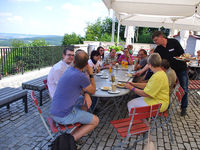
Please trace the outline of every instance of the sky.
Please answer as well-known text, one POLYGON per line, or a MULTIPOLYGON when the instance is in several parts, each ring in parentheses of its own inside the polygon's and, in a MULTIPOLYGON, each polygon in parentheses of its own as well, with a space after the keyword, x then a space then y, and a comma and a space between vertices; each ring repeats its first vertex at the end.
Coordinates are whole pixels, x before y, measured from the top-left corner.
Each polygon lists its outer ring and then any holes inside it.
POLYGON ((0 33, 16 33, 27 34, 50 35, 60 35, 69 34, 73 32, 80 35, 84 36, 85 32, 85 27, 86 29, 88 23, 94 23, 99 17, 104 18, 109 16, 109 13, 102 0, 0 0, 0 33))

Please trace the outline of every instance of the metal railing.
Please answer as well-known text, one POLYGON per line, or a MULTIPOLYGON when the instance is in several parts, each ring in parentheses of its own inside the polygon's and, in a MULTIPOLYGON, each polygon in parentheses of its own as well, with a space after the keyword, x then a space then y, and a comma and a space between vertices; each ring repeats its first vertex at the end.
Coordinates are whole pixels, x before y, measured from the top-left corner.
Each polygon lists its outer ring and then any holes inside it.
POLYGON ((34 69, 39 69, 43 67, 50 66, 51 66, 57 62, 62 58, 62 53, 65 47, 67 46, 46 46, 42 47, 32 47, 12 48, 0 48, 0 79, 2 79, 4 77, 9 75, 13 75, 18 73, 22 73, 22 74, 27 71, 30 71, 34 69))

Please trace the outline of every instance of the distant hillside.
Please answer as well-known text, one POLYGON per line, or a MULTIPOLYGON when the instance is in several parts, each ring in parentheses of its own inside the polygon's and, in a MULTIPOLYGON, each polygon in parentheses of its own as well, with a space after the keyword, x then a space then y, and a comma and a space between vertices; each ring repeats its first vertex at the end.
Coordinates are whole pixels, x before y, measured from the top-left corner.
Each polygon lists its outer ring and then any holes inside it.
POLYGON ((63 36, 51 35, 35 35, 23 34, 7 33, 0 33, 0 46, 11 46, 11 41, 14 39, 22 40, 26 43, 30 43, 29 42, 34 40, 37 39, 41 38, 45 40, 49 45, 60 45, 62 44, 63 36))

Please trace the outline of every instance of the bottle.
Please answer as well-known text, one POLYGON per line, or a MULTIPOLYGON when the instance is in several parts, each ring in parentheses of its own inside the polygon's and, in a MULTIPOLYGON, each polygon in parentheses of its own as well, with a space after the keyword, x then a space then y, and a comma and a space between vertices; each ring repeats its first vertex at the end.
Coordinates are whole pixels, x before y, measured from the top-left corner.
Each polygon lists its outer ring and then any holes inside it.
POLYGON ((115 77, 113 73, 111 76, 111 81, 114 82, 115 82, 115 77))
POLYGON ((112 71, 112 65, 110 65, 109 68, 109 72, 111 75, 112 71))

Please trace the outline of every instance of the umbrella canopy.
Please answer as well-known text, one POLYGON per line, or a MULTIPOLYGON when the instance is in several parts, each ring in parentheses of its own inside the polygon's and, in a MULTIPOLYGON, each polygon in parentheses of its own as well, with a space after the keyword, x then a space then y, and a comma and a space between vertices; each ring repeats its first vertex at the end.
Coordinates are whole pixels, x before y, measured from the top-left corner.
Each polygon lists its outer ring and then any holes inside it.
MULTIPOLYGON (((108 9, 112 9, 116 12, 120 13, 135 14, 144 14, 153 15, 172 16, 191 16, 194 14, 196 5, 199 5, 200 0, 167 0, 163 1, 153 0, 103 0, 108 9)), ((199 13, 199 9, 198 7, 198 11, 199 13)))
POLYGON ((160 16, 142 15, 134 15, 130 16, 126 15, 120 16, 121 18, 121 24, 126 25, 132 25, 140 27, 155 27, 159 28, 163 26, 163 27, 167 28, 185 30, 200 31, 200 20, 199 18, 194 16, 190 17, 176 17, 160 16))
POLYGON ((108 9, 113 9, 115 12, 116 16, 122 25, 130 25, 148 27, 160 27, 181 29, 188 30, 200 31, 200 19, 199 21, 200 8, 199 6, 200 0, 167 0, 163 1, 153 0, 103 0, 104 3, 108 9))

